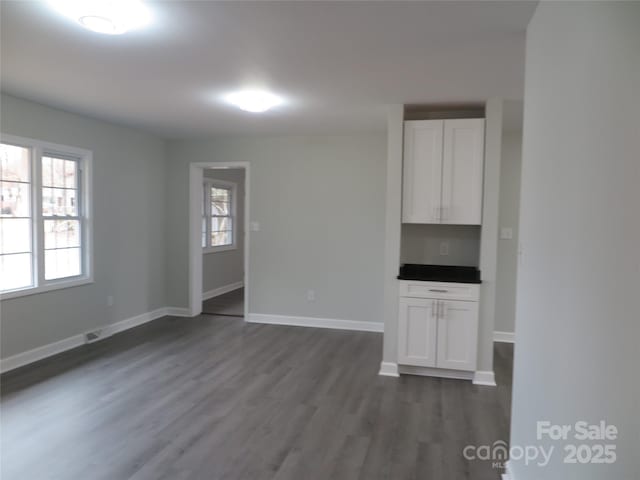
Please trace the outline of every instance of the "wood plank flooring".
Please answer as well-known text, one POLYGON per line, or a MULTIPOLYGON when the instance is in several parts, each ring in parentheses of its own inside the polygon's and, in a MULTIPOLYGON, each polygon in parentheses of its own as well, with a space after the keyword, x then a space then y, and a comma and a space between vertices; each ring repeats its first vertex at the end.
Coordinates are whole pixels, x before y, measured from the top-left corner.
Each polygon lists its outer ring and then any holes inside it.
POLYGON ((244 288, 240 288, 219 296, 203 301, 203 313, 244 317, 244 288))
POLYGON ((399 379, 377 376, 383 336, 373 333, 249 324, 235 317, 201 316, 193 319, 163 318, 115 336, 3 375, 1 404, 2 480, 62 479, 67 480, 182 480, 249 479, 254 480, 375 479, 498 480, 501 472, 486 462, 467 462, 461 454, 466 444, 490 444, 499 439, 508 440, 512 351, 510 344, 496 344, 497 388, 473 386, 469 382, 406 376, 399 379))

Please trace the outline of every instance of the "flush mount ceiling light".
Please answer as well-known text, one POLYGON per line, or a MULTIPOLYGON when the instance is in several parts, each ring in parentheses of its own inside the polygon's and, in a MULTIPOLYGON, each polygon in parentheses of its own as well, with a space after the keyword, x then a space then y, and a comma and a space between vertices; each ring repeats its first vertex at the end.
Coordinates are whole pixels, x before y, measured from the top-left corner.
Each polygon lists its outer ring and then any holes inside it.
POLYGON ((122 34, 128 31, 142 27, 150 21, 150 13, 142 2, 135 0, 51 0, 51 5, 60 13, 70 18, 89 30, 99 33, 114 35, 122 34))
POLYGON ((276 95, 266 91, 254 90, 245 90, 228 94, 223 98, 226 102, 235 106, 245 111, 255 113, 262 113, 274 107, 282 104, 284 100, 276 95))

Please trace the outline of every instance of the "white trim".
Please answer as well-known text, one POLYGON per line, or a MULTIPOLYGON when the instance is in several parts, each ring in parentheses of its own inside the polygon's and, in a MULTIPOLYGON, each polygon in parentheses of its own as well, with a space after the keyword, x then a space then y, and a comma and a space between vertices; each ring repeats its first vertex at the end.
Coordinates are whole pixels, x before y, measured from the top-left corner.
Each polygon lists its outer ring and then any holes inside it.
POLYGON ((513 332, 494 331, 493 337, 493 341, 495 342, 510 343, 515 343, 515 333, 513 332))
POLYGON ((247 322, 254 323, 293 326, 336 329, 375 332, 383 332, 384 324, 377 322, 356 321, 352 320, 333 319, 310 317, 277 315, 267 314, 250 313, 247 318, 247 322))
POLYGON ((380 376, 399 377, 398 365, 396 363, 388 362, 381 362, 379 373, 380 376))
POLYGON ((502 476, 502 480, 515 480, 515 476, 514 476, 511 468, 510 467, 510 463, 508 460, 505 465, 505 472, 502 476))
POLYGON ((473 384, 476 385, 493 386, 493 387, 497 386, 495 380, 495 375, 493 371, 476 371, 473 378, 473 384))
POLYGON ((185 317, 192 318, 191 312, 189 308, 175 307, 165 307, 165 315, 168 316, 181 317, 185 317))
POLYGON ((32 254, 32 281, 34 286, 13 290, 6 291, 0 294, 0 300, 15 298, 92 283, 94 279, 93 238, 93 152, 86 149, 53 143, 30 138, 0 133, 0 142, 23 147, 31 150, 30 176, 31 196, 32 254), (65 158, 70 156, 77 159, 79 172, 77 194, 80 207, 77 218, 82 226, 80 248, 83 256, 81 274, 73 277, 65 277, 58 279, 46 280, 44 276, 44 240, 42 206, 41 160, 44 155, 59 155, 65 158))
POLYGON ((249 292, 250 227, 250 162, 195 162, 189 164, 189 229, 188 233, 189 239, 189 279, 188 283, 189 295, 189 316, 196 316, 202 313, 203 290, 202 281, 202 263, 201 210, 203 202, 203 169, 220 169, 241 168, 245 170, 244 227, 244 275, 243 282, 245 290, 244 301, 244 319, 248 318, 249 292))
POLYGON ((434 377, 451 379, 466 380, 473 380, 474 373, 469 371, 455 370, 451 369, 403 365, 399 365, 398 368, 400 374, 405 374, 434 377))
POLYGON ((203 248, 203 254, 214 253, 237 249, 237 236, 238 232, 237 217, 237 205, 238 183, 207 177, 203 175, 203 185, 207 185, 208 189, 207 193, 203 193, 206 197, 205 205, 206 209, 205 214, 207 227, 205 237, 207 242, 207 246, 203 248), (229 190, 231 198, 230 204, 231 208, 231 213, 230 217, 232 222, 232 243, 218 246, 210 246, 211 236, 211 213, 210 188, 216 188, 229 190))
POLYGON ((85 335, 91 332, 100 332, 99 340, 107 338, 115 334, 135 327, 170 314, 166 312, 170 308, 161 308, 150 312, 145 313, 119 321, 115 323, 95 328, 83 333, 69 337, 65 339, 45 345, 0 360, 0 373, 6 372, 80 346, 86 343, 85 335))
POLYGON ((93 279, 82 276, 80 277, 73 277, 73 280, 65 280, 36 287, 28 287, 23 289, 13 290, 0 294, 0 300, 3 301, 15 298, 44 293, 46 292, 75 287, 94 283, 93 279))
POLYGON ((244 287, 244 282, 240 281, 230 284, 226 285, 204 292, 202 297, 204 301, 224 294, 244 287))
POLYGON ((234 242, 233 244, 211 247, 203 248, 202 250, 202 254, 205 255, 217 253, 226 251, 235 250, 237 249, 237 246, 234 242))

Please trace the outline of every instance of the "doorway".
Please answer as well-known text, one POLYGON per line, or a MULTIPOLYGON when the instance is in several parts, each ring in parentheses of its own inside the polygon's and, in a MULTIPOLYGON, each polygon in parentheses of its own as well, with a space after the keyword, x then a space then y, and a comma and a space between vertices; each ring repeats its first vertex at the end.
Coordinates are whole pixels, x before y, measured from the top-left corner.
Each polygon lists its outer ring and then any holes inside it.
POLYGON ((248 310, 249 220, 249 162, 210 162, 190 164, 189 298, 189 307, 191 316, 201 315, 211 315, 227 317, 246 318, 248 310))
POLYGON ((244 317, 244 227, 245 173, 244 168, 204 168, 203 173, 202 240, 203 253, 202 260, 203 295, 202 314, 238 317, 244 317))

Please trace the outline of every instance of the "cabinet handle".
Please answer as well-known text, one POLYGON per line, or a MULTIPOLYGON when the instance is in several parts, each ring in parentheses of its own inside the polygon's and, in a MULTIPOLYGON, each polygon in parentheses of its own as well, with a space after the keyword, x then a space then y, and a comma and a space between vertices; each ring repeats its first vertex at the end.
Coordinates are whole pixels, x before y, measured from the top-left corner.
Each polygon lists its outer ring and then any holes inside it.
POLYGON ((442 303, 442 312, 440 317, 443 319, 445 319, 447 315, 447 310, 448 310, 446 305, 443 301, 442 303))
POLYGON ((440 207, 434 207, 434 220, 437 222, 441 221, 440 220, 440 207))
POLYGON ((432 301, 432 305, 431 318, 437 317, 436 316, 436 301, 432 301))
POLYGON ((448 290, 442 289, 429 289, 430 292, 443 293, 448 293, 448 290))

